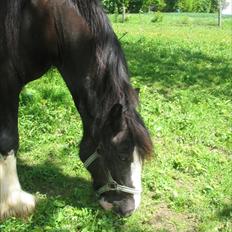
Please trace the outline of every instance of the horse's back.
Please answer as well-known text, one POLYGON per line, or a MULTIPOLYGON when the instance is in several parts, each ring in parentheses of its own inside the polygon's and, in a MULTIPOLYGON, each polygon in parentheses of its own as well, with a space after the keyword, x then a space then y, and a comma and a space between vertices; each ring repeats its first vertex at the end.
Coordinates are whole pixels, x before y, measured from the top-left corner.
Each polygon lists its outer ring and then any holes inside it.
MULTIPOLYGON (((6 0, 2 0, 0 4, 0 30, 4 33, 0 33, 0 67, 7 59, 7 54, 9 54, 9 60, 14 63, 14 66, 22 73, 23 82, 26 83, 38 78, 52 66, 61 66, 61 62, 65 62, 65 57, 69 56, 72 52, 79 53, 83 53, 83 46, 86 50, 86 43, 92 38, 86 22, 78 13, 76 6, 69 1, 65 0, 59 0, 55 1, 49 0, 16 0, 23 4, 22 6, 18 6, 21 10, 15 11, 19 15, 13 15, 7 18, 6 15, 11 13, 7 7, 6 0), (7 26, 6 20, 14 20, 7 26)), ((8 1, 13 2, 13 0, 8 1)))

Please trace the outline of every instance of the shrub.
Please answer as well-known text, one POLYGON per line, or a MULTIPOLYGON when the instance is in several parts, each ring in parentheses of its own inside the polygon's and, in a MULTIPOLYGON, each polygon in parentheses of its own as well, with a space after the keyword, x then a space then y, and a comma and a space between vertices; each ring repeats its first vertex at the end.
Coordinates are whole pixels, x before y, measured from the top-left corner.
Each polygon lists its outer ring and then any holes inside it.
POLYGON ((144 0, 143 3, 143 10, 146 11, 149 9, 153 11, 161 11, 165 8, 166 4, 165 5, 165 0, 144 0))
POLYGON ((178 9, 183 12, 192 12, 193 10, 193 0, 178 0, 176 4, 177 9, 178 9))
POLYGON ((211 11, 211 7, 212 5, 211 1, 207 0, 195 0, 193 4, 193 11, 196 12, 205 12, 209 13, 211 11))
POLYGON ((183 12, 204 12, 208 13, 211 12, 215 12, 217 9, 218 0, 179 0, 175 1, 174 0, 175 4, 170 4, 170 0, 166 0, 167 4, 169 7, 168 9, 170 10, 170 6, 171 8, 172 6, 172 10, 179 9, 183 12))

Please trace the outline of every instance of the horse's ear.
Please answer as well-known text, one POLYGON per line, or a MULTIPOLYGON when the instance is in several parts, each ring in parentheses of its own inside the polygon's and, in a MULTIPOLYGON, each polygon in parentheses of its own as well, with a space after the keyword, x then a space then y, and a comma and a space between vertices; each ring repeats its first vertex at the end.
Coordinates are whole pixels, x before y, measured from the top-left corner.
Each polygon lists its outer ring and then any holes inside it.
POLYGON ((110 126, 113 133, 113 137, 114 136, 119 132, 121 131, 122 127, 122 120, 123 106, 120 104, 115 104, 110 111, 108 118, 109 126, 110 126))

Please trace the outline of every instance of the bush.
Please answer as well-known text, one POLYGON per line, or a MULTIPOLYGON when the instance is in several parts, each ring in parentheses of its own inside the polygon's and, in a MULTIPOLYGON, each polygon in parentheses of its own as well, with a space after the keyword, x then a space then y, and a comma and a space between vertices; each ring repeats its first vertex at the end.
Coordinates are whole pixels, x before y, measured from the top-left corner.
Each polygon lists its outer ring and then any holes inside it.
POLYGON ((206 13, 213 12, 217 11, 218 0, 178 0, 176 1, 166 0, 166 4, 167 4, 166 10, 171 11, 176 11, 174 10, 179 9, 183 12, 204 12, 206 13), (172 3, 176 2, 175 3, 175 4, 172 3))
MULTIPOLYGON (((183 12, 216 12, 218 7, 218 0, 102 0, 102 2, 108 14, 109 13, 113 13, 116 11, 121 14, 122 5, 123 1, 126 6, 128 11, 128 12, 135 13, 139 13, 142 8, 145 12, 147 12, 149 8, 150 10, 155 11, 165 11, 174 12, 178 9, 183 12)), ((222 0, 223 4, 225 0, 222 0)))
POLYGON ((209 13, 211 11, 211 7, 212 5, 211 1, 207 0, 195 0, 193 4, 193 11, 196 12, 204 12, 209 13))
POLYGON ((107 13, 113 13, 115 10, 116 4, 115 6, 115 1, 111 0, 102 0, 103 5, 107 13))
POLYGON ((164 10, 167 12, 171 12, 176 11, 176 7, 177 3, 178 0, 165 0, 166 5, 164 10))
POLYGON ((176 8, 183 12, 192 12, 193 10, 193 0, 178 0, 176 4, 176 8))
POLYGON ((165 1, 166 0, 144 0, 143 3, 143 9, 144 11, 148 11, 150 9, 152 11, 160 11, 164 10, 165 6, 166 6, 165 1))
POLYGON ((143 4, 143 0, 130 0, 128 10, 130 13, 139 13, 139 12, 141 9, 143 4))

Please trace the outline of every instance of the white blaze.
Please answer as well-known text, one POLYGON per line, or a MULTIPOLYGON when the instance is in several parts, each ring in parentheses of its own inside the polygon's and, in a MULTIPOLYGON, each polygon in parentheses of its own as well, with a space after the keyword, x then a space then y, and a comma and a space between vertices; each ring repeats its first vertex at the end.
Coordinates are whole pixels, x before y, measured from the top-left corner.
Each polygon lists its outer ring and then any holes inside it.
POLYGON ((23 191, 22 190, 19 181, 17 173, 16 160, 15 156, 14 151, 10 151, 6 159, 0 159, 0 220, 10 216, 22 216, 22 217, 26 216, 32 212, 35 206, 35 201, 34 197, 30 194, 23 191))
MULTIPOLYGON (((142 185, 141 181, 142 165, 142 161, 138 152, 137 148, 136 147, 133 153, 133 161, 130 166, 131 172, 131 179, 132 185, 135 190, 139 192, 140 193, 135 193, 133 194, 134 204, 134 211, 139 207, 141 200, 142 185)), ((104 197, 102 197, 99 202, 100 202, 100 205, 106 210, 110 210, 113 208, 114 204, 120 203, 120 201, 114 201, 114 203, 113 204, 108 202, 104 197)))
MULTIPOLYGON (((135 148, 133 155, 133 162, 131 164, 131 179, 133 187, 137 190, 143 191, 142 190, 141 178, 142 168, 142 162, 137 150, 137 148, 135 148)), ((136 193, 138 194, 133 194, 133 196, 135 203, 135 210, 137 209, 140 203, 141 199, 141 193, 136 193)))

